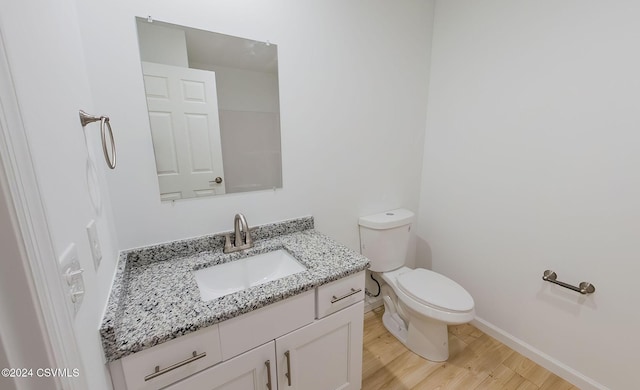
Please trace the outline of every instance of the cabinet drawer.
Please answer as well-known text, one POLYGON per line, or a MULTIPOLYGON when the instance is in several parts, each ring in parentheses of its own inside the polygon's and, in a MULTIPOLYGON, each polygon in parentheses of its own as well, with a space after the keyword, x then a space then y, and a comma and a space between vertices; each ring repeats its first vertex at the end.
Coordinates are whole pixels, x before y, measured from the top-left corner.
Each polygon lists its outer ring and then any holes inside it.
POLYGON ((153 347, 125 357, 121 359, 122 371, 127 390, 146 389, 144 390, 158 389, 200 371, 217 363, 222 360, 218 325, 211 326, 166 342, 153 347), (160 370, 156 375, 152 375, 157 371, 156 366, 160 370))
POLYGON ((314 291, 309 291, 275 303, 262 308, 220 323, 220 334, 223 359, 226 360, 283 335, 310 323, 314 321, 314 291))
POLYGON ((317 288, 316 299, 316 318, 322 318, 337 311, 364 299, 365 277, 365 270, 358 273, 330 283, 317 288))

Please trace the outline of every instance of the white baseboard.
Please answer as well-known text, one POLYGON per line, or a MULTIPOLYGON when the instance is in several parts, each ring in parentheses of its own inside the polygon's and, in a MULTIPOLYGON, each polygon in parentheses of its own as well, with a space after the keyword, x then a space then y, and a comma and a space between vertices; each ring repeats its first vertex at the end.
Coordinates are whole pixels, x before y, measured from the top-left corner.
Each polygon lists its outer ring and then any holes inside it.
POLYGON ((492 324, 480 318, 477 317, 470 323, 480 330, 499 341, 543 367, 570 382, 582 390, 609 390, 607 387, 571 368, 562 363, 492 324))

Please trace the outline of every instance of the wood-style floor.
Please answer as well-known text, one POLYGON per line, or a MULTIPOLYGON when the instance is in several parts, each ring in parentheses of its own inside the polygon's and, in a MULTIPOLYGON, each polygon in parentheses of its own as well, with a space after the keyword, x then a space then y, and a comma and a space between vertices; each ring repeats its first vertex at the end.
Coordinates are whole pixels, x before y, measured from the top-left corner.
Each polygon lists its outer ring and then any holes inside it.
POLYGON ((456 389, 469 390, 479 389, 558 390, 576 390, 576 387, 468 324, 449 327, 449 336, 450 356, 447 362, 437 363, 426 360, 411 352, 384 328, 382 321, 383 308, 380 307, 365 314, 364 328, 363 375, 362 390, 456 389))

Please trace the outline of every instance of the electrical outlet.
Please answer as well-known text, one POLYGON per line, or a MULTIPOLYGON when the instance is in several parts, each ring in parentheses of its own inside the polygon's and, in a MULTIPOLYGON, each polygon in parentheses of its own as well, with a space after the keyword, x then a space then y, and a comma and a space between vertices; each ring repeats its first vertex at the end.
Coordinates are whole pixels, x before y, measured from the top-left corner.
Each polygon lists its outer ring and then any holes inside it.
POLYGON ((91 220, 86 228, 88 236, 90 248, 92 255, 95 269, 97 270, 100 264, 102 258, 102 254, 96 226, 95 220, 91 220))
POLYGON ((74 316, 78 311, 82 303, 85 292, 84 290, 83 271, 80 265, 77 249, 73 242, 63 253, 59 259, 59 264, 63 285, 66 289, 68 298, 67 302, 71 315, 74 316))

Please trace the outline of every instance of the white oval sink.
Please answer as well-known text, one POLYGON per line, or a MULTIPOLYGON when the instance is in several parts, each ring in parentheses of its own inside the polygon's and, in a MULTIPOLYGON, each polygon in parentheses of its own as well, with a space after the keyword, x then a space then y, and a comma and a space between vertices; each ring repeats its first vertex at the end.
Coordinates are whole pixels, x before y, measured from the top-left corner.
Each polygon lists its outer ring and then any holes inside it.
POLYGON ((265 253, 194 271, 195 278, 203 301, 209 301, 244 289, 262 284, 304 271, 307 269, 285 250, 282 249, 265 253))

